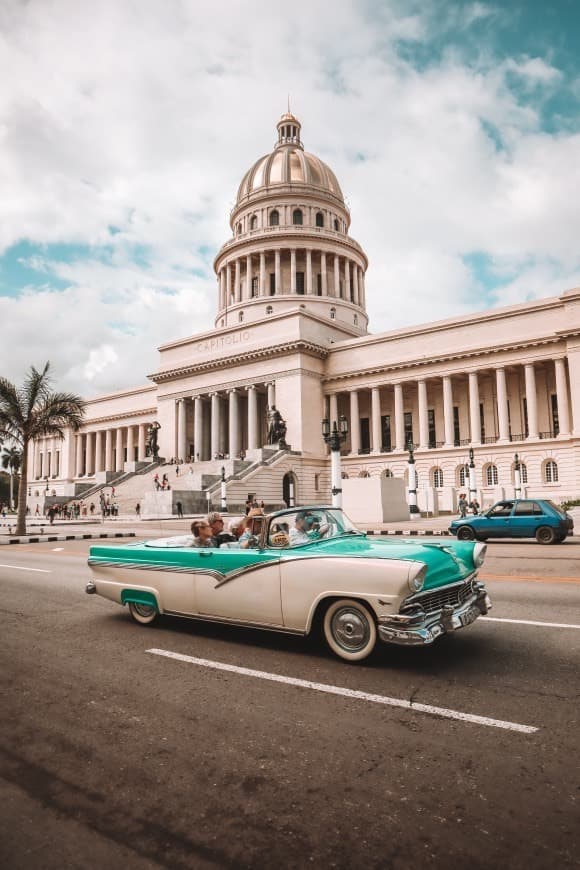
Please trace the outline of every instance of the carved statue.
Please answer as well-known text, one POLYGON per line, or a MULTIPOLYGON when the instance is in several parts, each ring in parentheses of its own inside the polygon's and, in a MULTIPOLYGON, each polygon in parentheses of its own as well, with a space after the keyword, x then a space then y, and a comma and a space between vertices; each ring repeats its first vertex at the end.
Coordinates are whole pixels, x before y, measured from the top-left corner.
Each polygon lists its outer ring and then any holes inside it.
POLYGON ((278 444, 282 447, 286 447, 285 437, 287 429, 287 426, 280 413, 274 405, 267 411, 268 428, 267 443, 271 445, 278 444))
POLYGON ((156 420, 148 426, 147 432, 146 455, 155 459, 157 459, 159 454, 158 437, 158 432, 161 426, 156 420))

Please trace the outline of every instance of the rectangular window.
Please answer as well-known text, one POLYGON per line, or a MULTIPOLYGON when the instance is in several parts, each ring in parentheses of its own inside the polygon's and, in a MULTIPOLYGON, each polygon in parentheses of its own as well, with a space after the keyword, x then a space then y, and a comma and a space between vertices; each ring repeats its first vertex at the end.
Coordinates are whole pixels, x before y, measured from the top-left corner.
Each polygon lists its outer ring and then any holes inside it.
POLYGON ((556 437, 559 433, 559 419, 557 399, 557 394, 551 394, 551 407, 552 427, 552 431, 556 437))
POLYGON ((481 437, 482 443, 485 439, 485 425, 484 404, 481 402, 479 406, 480 418, 481 437))
POLYGON ((271 296, 276 294, 275 293, 275 273, 270 273, 269 278, 269 292, 271 296))
POLYGON ((370 453, 370 433, 369 418, 360 418, 360 435, 361 453, 368 454, 370 453))
POLYGON ((407 450, 409 444, 414 444, 412 412, 404 412, 404 434, 405 444, 404 446, 407 450))
POLYGON ((305 289, 304 272, 296 272, 296 290, 299 295, 304 295, 305 289))
POLYGON ((322 276, 319 272, 317 275, 317 294, 318 296, 322 296, 322 276))
POLYGON ((435 416, 435 409, 428 409, 428 439, 429 443, 428 447, 432 449, 436 447, 436 439, 435 416))
POLYGON ((382 452, 390 452, 392 449, 391 434, 390 415, 381 415, 382 452))
POLYGON ((252 278, 251 290, 251 294, 252 298, 257 297, 258 295, 258 278, 257 276, 252 278))
POLYGON ((528 422, 527 401, 526 396, 522 400, 523 421, 524 423, 524 434, 527 438, 529 434, 528 422))
POLYGON ((460 446, 460 436, 459 413, 459 406, 453 406, 453 416, 454 438, 454 446, 460 446))

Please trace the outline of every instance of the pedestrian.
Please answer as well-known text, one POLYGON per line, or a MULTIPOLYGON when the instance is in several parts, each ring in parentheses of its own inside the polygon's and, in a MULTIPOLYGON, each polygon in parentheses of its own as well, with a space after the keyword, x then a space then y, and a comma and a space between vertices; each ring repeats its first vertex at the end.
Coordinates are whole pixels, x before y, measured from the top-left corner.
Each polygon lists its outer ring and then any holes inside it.
POLYGON ((459 495, 458 506, 460 518, 465 518, 467 514, 468 504, 465 493, 462 493, 459 495))
POLYGON ((176 464, 176 466, 175 470, 176 476, 179 476, 179 464, 176 464))
POLYGON ((37 503, 34 515, 37 517, 40 515, 39 509, 39 505, 37 503))
POLYGON ((469 506, 471 510, 473 515, 478 515, 479 513, 480 507, 479 503, 476 498, 475 498, 471 501, 469 506))
POLYGON ((137 502, 135 506, 135 513, 137 518, 140 518, 140 510, 141 510, 139 501, 137 502))
POLYGON ((183 509, 181 500, 176 502, 177 516, 179 518, 183 518, 183 509))

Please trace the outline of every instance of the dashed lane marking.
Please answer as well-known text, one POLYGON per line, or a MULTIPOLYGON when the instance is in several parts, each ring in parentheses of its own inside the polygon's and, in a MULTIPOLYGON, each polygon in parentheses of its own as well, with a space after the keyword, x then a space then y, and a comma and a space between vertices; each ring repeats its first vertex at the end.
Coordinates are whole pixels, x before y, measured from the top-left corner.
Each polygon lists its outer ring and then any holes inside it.
POLYGON ((580 630, 580 625, 576 624, 555 623, 542 621, 538 621, 518 619, 481 616, 480 620, 504 623, 508 623, 544 627, 549 627, 567 629, 573 629, 580 630))
POLYGON ((263 671, 256 670, 199 658, 165 650, 152 648, 145 652, 171 659, 211 669, 233 673, 243 676, 281 683, 320 692, 373 703, 405 709, 445 718, 463 721, 474 724, 514 731, 530 735, 538 731, 537 727, 457 711, 386 696, 378 695, 327 684, 323 684, 263 671))
POLYGON ((52 571, 45 569, 41 569, 29 567, 19 566, 8 564, 0 564, 0 568, 7 568, 11 569, 43 573, 52 573, 52 571))

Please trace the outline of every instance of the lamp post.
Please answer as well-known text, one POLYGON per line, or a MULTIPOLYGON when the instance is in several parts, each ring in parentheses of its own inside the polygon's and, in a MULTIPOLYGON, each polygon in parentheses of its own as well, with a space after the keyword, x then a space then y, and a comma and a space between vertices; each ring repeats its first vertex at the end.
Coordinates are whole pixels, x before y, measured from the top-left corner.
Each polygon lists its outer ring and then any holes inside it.
POLYGON ((476 499, 477 493, 475 470, 474 455, 474 451, 471 446, 469 449, 469 462, 468 466, 469 480, 469 502, 472 503, 476 499))
POLYGON ((227 512, 226 484, 225 467, 221 466, 221 488, 220 492, 221 496, 221 512, 227 512))
POLYGON ((420 512, 417 503, 417 477, 415 464, 413 443, 409 440, 408 447, 408 503, 411 521, 420 519, 420 512))
POLYGON ((293 477, 290 477, 289 484, 288 506, 291 508, 295 506, 295 494, 294 481, 293 477))
POLYGON ((340 450, 340 445, 346 440, 348 433, 348 422, 345 416, 341 414, 337 426, 337 421, 332 421, 332 427, 329 419, 325 417, 322 421, 322 435, 325 442, 330 446, 331 454, 331 483, 332 501, 333 507, 342 507, 342 484, 340 450))
POLYGON ((521 470, 519 458, 518 454, 516 452, 514 459, 515 459, 514 472, 514 495, 516 499, 521 499, 521 470))

